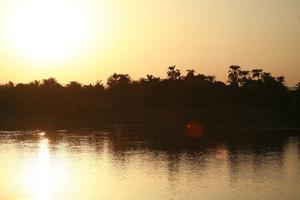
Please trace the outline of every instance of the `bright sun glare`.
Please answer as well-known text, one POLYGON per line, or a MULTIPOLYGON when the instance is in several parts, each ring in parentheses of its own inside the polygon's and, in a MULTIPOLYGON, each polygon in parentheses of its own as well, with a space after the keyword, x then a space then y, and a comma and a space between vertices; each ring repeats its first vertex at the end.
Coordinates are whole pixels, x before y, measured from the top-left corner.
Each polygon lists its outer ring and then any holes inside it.
POLYGON ((8 31, 9 37, 16 51, 20 53, 27 58, 44 60, 63 59, 74 56, 83 51, 87 47, 93 31, 92 30, 91 18, 87 7, 75 2, 79 1, 63 0, 31 0, 16 4, 10 14, 8 22, 8 31))

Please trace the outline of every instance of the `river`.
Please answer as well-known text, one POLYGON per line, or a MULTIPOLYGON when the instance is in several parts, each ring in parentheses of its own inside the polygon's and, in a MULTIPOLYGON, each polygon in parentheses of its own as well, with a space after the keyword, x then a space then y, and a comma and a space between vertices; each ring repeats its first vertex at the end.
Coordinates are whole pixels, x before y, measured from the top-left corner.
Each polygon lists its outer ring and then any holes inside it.
POLYGON ((300 139, 297 135, 281 134, 259 136, 235 137, 228 137, 204 139, 189 139, 172 136, 152 136, 141 134, 128 134, 118 127, 113 130, 92 131, 88 130, 70 131, 66 130, 54 131, 0 131, 0 199, 11 200, 69 200, 123 199, 138 200, 142 199, 165 200, 185 199, 220 200, 228 199, 233 200, 252 200, 256 199, 269 200, 283 199, 296 200, 300 199, 300 139))

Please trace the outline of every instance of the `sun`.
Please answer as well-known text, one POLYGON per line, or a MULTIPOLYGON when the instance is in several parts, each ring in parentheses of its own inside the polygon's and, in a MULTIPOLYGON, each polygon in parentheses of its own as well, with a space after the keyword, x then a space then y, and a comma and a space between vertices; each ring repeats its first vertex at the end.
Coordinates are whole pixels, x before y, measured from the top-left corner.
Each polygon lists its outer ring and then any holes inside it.
POLYGON ((47 61, 52 60, 65 59, 80 54, 88 45, 92 37, 93 31, 92 19, 89 15, 89 11, 86 6, 78 1, 64 0, 29 0, 21 3, 15 4, 13 9, 10 13, 7 24, 8 24, 8 36, 11 44, 15 50, 17 52, 27 58, 47 61))

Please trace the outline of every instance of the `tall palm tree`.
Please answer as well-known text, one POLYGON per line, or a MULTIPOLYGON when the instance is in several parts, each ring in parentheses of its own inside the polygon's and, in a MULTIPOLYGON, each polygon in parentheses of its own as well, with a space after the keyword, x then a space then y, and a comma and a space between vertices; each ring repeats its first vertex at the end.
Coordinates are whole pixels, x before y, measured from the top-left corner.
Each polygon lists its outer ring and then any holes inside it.
POLYGON ((190 75, 194 76, 195 72, 196 71, 192 69, 188 69, 187 71, 186 69, 187 75, 190 75))
POLYGON ((187 69, 189 70, 186 70, 187 74, 185 77, 185 80, 190 80, 194 78, 195 76, 195 70, 191 69, 187 69))
POLYGON ((240 70, 239 72, 240 80, 243 85, 247 84, 246 83, 250 78, 250 71, 244 70, 240 70))
POLYGON ((232 65, 229 67, 228 76, 228 81, 232 87, 233 86, 238 87, 239 83, 239 79, 240 69, 241 67, 237 65, 232 65))
POLYGON ((181 73, 179 69, 175 69, 176 67, 175 65, 173 66, 168 67, 167 75, 170 80, 175 80, 180 79, 181 73))
POLYGON ((257 81, 258 79, 259 81, 262 74, 263 70, 261 69, 253 69, 252 72, 252 78, 253 78, 257 77, 257 81))

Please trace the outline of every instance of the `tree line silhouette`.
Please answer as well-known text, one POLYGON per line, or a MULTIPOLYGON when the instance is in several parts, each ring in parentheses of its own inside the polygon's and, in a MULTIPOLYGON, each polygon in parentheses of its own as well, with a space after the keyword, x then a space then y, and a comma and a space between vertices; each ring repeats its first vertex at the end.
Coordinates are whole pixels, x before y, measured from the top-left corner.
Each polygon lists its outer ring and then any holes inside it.
POLYGON ((244 70, 238 65, 230 65, 228 73, 228 79, 226 83, 216 80, 216 77, 212 75, 198 74, 193 70, 186 70, 185 75, 175 66, 169 66, 166 74, 167 78, 162 78, 149 75, 138 80, 133 80, 129 74, 122 74, 114 73, 107 80, 105 85, 101 80, 94 84, 84 85, 78 82, 73 81, 65 85, 60 84, 53 78, 45 79, 41 81, 35 81, 25 84, 23 83, 15 84, 11 82, 0 85, 0 119, 9 119, 27 117, 48 118, 62 117, 92 116, 90 117, 112 115, 123 110, 153 110, 174 109, 189 110, 193 111, 198 110, 209 110, 214 114, 219 114, 225 110, 238 111, 239 115, 247 115, 254 117, 250 112, 254 110, 261 110, 261 113, 269 112, 284 114, 290 119, 295 119, 299 121, 297 114, 300 110, 300 82, 293 89, 286 86, 284 76, 274 77, 271 73, 265 72, 261 69, 254 69, 250 71, 244 70))

